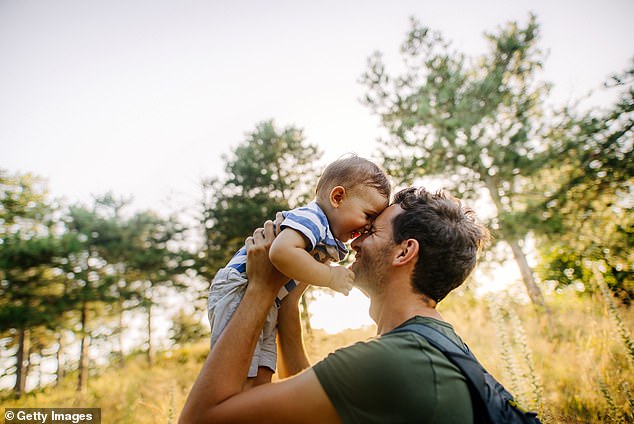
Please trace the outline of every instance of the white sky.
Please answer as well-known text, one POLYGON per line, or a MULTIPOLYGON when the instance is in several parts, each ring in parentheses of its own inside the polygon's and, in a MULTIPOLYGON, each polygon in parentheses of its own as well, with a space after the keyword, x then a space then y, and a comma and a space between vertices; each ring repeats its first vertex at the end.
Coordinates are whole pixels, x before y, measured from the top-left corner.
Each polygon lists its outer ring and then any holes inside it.
MULTIPOLYGON (((221 154, 229 152, 259 122, 273 117, 279 127, 294 125, 304 129, 308 141, 319 144, 325 152, 322 164, 352 150, 368 157, 375 152, 379 121, 358 100, 365 91, 358 81, 366 66, 366 58, 376 50, 383 52, 388 66, 399 62, 398 52, 412 15, 453 42, 453 47, 471 56, 485 51, 484 34, 513 19, 525 23, 531 10, 537 14, 541 27, 541 48, 550 52, 542 77, 554 84, 551 103, 560 104, 574 100, 601 86, 608 75, 625 69, 634 53, 634 3, 630 0, 578 1, 362 1, 260 1, 74 0, 0 0, 0 167, 13 172, 31 172, 48 178, 52 196, 90 203, 92 195, 112 190, 117 195, 134 197, 136 207, 168 211, 196 207, 200 179, 221 173, 221 154)), ((608 97, 596 96, 595 104, 606 104, 608 97)))

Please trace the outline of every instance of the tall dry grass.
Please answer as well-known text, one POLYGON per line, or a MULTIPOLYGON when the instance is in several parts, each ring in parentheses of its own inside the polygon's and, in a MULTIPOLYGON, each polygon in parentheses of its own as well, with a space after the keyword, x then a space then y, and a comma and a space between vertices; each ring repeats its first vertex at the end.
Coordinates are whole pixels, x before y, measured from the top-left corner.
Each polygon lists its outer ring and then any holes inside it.
MULTIPOLYGON (((452 295, 441 304, 439 311, 456 329, 487 369, 515 394, 524 406, 540 411, 544 421, 550 423, 607 423, 632 422, 634 368, 623 335, 631 337, 634 320, 634 309, 607 304, 601 293, 579 297, 573 293, 551 294, 547 299, 551 313, 540 312, 530 305, 516 302, 504 294, 477 299, 466 290, 452 295), (613 318, 615 311, 621 323, 620 328, 613 318)), ((82 394, 75 393, 75 379, 70 376, 58 387, 43 389, 29 394, 17 401, 5 395, 0 403, 4 407, 102 407, 102 423, 133 424, 174 423, 208 350, 207 342, 160 353, 154 367, 148 368, 143 357, 129 358, 125 368, 110 367, 90 378, 87 391, 82 394)), ((331 335, 317 330, 305 341, 311 360, 317 361, 335 349, 374 336, 374 328, 364 328, 331 335)))
POLYGON ((634 407, 629 386, 634 379, 634 370, 629 350, 622 337, 623 328, 632 329, 634 325, 634 309, 607 304, 601 293, 580 297, 573 293, 550 294, 547 300, 551 312, 540 311, 529 304, 518 303, 504 295, 492 295, 483 299, 476 299, 463 292, 455 295, 440 309, 446 319, 451 322, 486 368, 514 393, 523 406, 539 411, 544 422, 557 423, 605 423, 634 422, 632 411, 634 407), (610 315, 610 307, 614 307, 624 325, 619 327, 610 315))

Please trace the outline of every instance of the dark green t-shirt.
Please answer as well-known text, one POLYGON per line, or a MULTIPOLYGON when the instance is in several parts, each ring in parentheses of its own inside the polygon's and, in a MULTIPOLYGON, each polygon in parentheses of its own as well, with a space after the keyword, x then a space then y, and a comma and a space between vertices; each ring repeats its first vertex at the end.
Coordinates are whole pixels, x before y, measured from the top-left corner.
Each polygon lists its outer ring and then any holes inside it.
MULTIPOLYGON (((473 423, 471 400, 465 377, 442 353, 433 347, 420 335, 410 332, 401 332, 382 336, 337 350, 313 367, 320 382, 344 423, 366 424, 411 423, 427 423, 442 424, 473 423)), ((462 341, 455 333, 450 324, 430 318, 417 316, 406 322, 415 320, 433 326, 461 345, 462 341)))

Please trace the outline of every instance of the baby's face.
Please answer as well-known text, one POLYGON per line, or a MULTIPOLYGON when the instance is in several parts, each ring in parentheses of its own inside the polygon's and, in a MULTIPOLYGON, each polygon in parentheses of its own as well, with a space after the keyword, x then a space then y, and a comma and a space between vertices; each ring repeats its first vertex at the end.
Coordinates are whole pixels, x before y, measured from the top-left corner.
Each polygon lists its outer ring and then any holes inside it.
POLYGON ((344 242, 356 237, 369 228, 374 219, 388 206, 388 199, 374 188, 366 187, 361 187, 347 191, 345 197, 339 207, 334 210, 333 216, 329 217, 331 227, 336 238, 344 242))

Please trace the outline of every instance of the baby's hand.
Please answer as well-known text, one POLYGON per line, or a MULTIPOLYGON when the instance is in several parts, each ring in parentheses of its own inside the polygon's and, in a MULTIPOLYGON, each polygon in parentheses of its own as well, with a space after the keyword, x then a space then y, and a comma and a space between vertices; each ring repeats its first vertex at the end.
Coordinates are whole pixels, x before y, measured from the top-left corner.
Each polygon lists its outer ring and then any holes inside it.
POLYGON ((343 294, 347 296, 353 287, 353 283, 355 276, 354 272, 345 267, 341 266, 335 266, 330 268, 330 277, 328 285, 330 288, 343 294))

